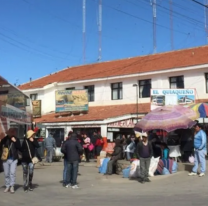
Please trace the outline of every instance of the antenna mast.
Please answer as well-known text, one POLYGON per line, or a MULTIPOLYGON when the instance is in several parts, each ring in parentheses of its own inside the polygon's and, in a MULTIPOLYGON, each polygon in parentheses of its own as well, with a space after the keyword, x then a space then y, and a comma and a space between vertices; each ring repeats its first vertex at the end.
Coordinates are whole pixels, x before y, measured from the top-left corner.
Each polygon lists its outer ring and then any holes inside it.
POLYGON ((83 0, 83 6, 82 4, 83 8, 83 64, 85 64, 86 56, 86 0, 83 0))
POLYGON ((170 30, 171 34, 171 50, 174 50, 174 45, 173 30, 173 9, 172 0, 169 0, 170 10, 170 26, 171 32, 170 30))
POLYGON ((101 61, 102 55, 102 0, 99 0, 99 12, 98 25, 99 39, 99 50, 98 61, 101 61))
POLYGON ((153 52, 156 53, 157 46, 156 43, 157 43, 156 40, 156 0, 152 0, 153 15, 153 52))
POLYGON ((204 4, 205 8, 204 6, 205 12, 205 28, 207 40, 207 45, 208 43, 208 0, 204 0, 204 4))

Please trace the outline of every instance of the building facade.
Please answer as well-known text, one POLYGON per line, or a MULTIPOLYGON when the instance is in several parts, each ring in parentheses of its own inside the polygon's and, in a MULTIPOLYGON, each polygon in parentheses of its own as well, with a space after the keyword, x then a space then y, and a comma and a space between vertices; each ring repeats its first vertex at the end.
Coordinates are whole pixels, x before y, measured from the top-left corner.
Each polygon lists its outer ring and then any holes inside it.
POLYGON ((35 118, 35 122, 40 123, 46 131, 46 137, 49 130, 53 130, 59 133, 62 137, 67 134, 69 130, 86 130, 91 133, 95 130, 100 131, 102 136, 108 137, 110 139, 115 138, 117 135, 130 133, 136 121, 150 111, 151 94, 150 89, 195 89, 195 102, 208 102, 208 46, 194 48, 145 56, 126 59, 68 68, 61 71, 24 84, 19 87, 25 94, 30 96, 32 100, 41 100, 42 104, 41 108, 42 118, 35 118), (59 90, 79 90, 86 89, 88 92, 89 110, 87 113, 81 112, 74 113, 70 112, 59 113, 55 112, 55 92, 59 90))

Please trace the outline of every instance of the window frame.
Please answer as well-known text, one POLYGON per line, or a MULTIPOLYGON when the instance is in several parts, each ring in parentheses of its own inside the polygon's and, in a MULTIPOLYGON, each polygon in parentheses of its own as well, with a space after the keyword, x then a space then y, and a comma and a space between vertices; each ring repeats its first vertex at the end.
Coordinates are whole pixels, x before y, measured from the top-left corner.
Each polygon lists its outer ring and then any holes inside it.
POLYGON ((151 80, 153 79, 141 79, 143 80, 138 80, 138 88, 139 86, 138 90, 139 94, 139 98, 149 98, 151 96, 151 92, 150 91, 152 87, 152 83, 151 80), (149 95, 143 97, 141 93, 140 88, 143 87, 143 88, 148 85, 149 85, 150 85, 149 94, 149 95), (144 80, 145 84, 141 84, 141 82, 143 82, 144 80), (145 83, 149 81, 151 83, 145 83))
POLYGON ((123 99, 123 83, 121 82, 117 82, 115 83, 111 83, 111 100, 121 100, 123 99), (118 98, 114 99, 113 94, 114 91, 117 91, 117 97, 118 98), (118 85, 116 88, 113 86, 118 85))
POLYGON ((175 76, 169 77, 170 90, 171 89, 184 89, 185 88, 184 83, 184 75, 179 75, 181 76, 175 76), (178 81, 179 77, 180 79, 182 76, 183 80, 183 87, 184 88, 178 87, 178 83, 182 82, 182 81, 178 81), (176 88, 172 88, 171 85, 173 83, 177 84, 176 85, 176 88), (176 81, 174 82, 171 81, 172 78, 176 78, 176 81))
POLYGON ((94 102, 95 100, 95 86, 93 85, 86 85, 88 86, 84 86, 84 89, 88 90, 88 102, 94 102))
POLYGON ((65 88, 65 90, 72 91, 70 90, 75 90, 75 87, 67 87, 69 88, 65 88))
POLYGON ((38 93, 32 93, 34 94, 30 94, 30 99, 33 101, 38 100, 38 93), (35 96, 35 99, 32 98, 32 96, 35 96))

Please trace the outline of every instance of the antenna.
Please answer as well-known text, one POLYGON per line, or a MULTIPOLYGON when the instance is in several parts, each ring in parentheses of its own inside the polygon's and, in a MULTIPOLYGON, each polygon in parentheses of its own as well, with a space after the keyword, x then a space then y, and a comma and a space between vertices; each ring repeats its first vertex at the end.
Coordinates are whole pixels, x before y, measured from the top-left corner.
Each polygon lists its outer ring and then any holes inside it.
POLYGON ((207 43, 208 45, 208 0, 204 0, 204 5, 205 5, 204 9, 205 13, 205 29, 206 33, 207 43))
POLYGON ((86 56, 86 0, 83 0, 83 6, 82 4, 83 8, 83 64, 85 64, 86 56))
POLYGON ((170 30, 171 34, 171 50, 174 50, 174 46, 173 31, 173 9, 172 0, 169 0, 170 14, 170 28, 171 32, 170 30))
POLYGON ((99 14, 98 21, 98 25, 99 39, 99 48, 98 53, 99 51, 98 57, 98 61, 101 61, 102 55, 102 0, 99 0, 99 12, 98 16, 99 14))
POLYGON ((156 42, 157 44, 156 39, 156 0, 152 0, 153 15, 153 52, 156 53, 156 49, 157 47, 156 42))

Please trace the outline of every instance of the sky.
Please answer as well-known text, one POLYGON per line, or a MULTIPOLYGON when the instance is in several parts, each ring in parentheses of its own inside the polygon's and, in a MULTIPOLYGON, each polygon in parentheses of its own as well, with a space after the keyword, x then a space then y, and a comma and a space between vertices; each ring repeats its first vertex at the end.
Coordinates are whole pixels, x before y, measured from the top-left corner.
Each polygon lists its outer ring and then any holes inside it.
MULTIPOLYGON (((82 0, 0 0, 0 75, 7 79, 10 83, 18 85, 28 82, 32 77, 32 80, 45 76, 71 66, 95 63, 98 62, 99 53, 98 10, 99 0, 86 0, 86 16, 85 43, 83 43, 83 17, 82 0), (82 51, 85 46, 85 52, 82 51)), ((153 11, 151 0, 102 0, 102 55, 101 62, 127 58, 137 56, 154 54, 153 33, 153 11)), ((191 0, 172 0, 172 31, 171 28, 170 7, 169 0, 156 0, 156 53, 165 52, 187 48, 201 46, 207 44, 207 36, 205 26, 205 8, 191 0)), ((197 0, 202 3, 208 0, 197 0)))

